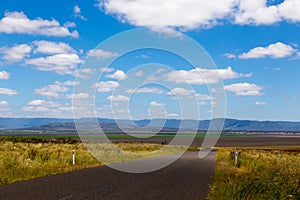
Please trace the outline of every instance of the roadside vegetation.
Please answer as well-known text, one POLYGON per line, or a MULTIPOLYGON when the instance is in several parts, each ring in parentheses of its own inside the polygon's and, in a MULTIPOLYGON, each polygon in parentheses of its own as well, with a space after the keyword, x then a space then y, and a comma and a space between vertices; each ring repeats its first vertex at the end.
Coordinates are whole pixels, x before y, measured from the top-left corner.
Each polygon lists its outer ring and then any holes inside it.
POLYGON ((289 199, 300 200, 300 153, 299 148, 294 148, 292 151, 286 148, 266 149, 257 150, 253 148, 249 149, 239 149, 241 153, 238 166, 235 166, 234 155, 232 157, 232 149, 226 148, 218 149, 217 158, 217 162, 215 174, 208 198, 211 200, 228 199, 236 200, 243 199, 247 200, 258 199, 289 199))
POLYGON ((5 141, 0 141, 0 185, 6 184, 18 181, 30 179, 75 170, 88 167, 96 166, 101 164, 94 158, 88 152, 81 143, 68 144, 52 143, 37 143, 5 141), (76 150, 76 165, 72 165, 72 150, 76 150))
MULTIPOLYGON (((102 165, 103 164, 93 157, 83 144, 77 140, 70 138, 58 138, 52 139, 48 138, 20 137, 0 137, 0 185, 12 183, 17 181, 26 180, 61 173, 67 172, 84 168, 102 165), (75 150, 76 164, 73 166, 72 159, 72 150, 75 150)), ((181 147, 161 148, 167 146, 159 144, 139 143, 119 143, 115 145, 103 144, 99 145, 92 144, 88 146, 91 148, 97 148, 97 158, 106 161, 105 163, 121 162, 151 157, 155 156, 183 151, 185 149, 181 147), (123 155, 119 154, 119 150, 125 153, 123 155)), ((196 150, 194 147, 189 150, 196 150)))

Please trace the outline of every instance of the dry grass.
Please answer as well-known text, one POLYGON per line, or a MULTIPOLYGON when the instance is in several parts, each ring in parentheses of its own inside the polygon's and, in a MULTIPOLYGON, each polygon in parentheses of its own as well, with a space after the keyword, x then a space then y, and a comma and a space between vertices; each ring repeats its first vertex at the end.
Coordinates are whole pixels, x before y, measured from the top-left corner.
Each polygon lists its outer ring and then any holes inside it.
POLYGON ((90 147, 97 148, 97 158, 107 162, 102 163, 93 157, 82 143, 67 144, 61 143, 34 143, 16 142, 4 140, 0 142, 0 185, 12 183, 18 181, 31 179, 80 169, 94 166, 98 166, 104 163, 120 162, 139 159, 170 153, 181 151, 182 147, 177 147, 166 149, 163 151, 159 151, 164 145, 152 144, 122 143, 116 145, 100 144, 96 145, 92 144, 90 147), (75 150, 76 154, 76 165, 72 165, 72 150, 75 150), (120 151, 125 152, 125 154, 119 154, 120 151))
POLYGON ((278 150, 265 150, 243 149, 240 158, 240 168, 234 166, 234 162, 230 156, 230 149, 219 149, 217 156, 217 164, 213 183, 210 190, 209 199, 245 199, 249 200, 256 199, 293 199, 297 200, 300 199, 300 152, 287 152, 278 150))

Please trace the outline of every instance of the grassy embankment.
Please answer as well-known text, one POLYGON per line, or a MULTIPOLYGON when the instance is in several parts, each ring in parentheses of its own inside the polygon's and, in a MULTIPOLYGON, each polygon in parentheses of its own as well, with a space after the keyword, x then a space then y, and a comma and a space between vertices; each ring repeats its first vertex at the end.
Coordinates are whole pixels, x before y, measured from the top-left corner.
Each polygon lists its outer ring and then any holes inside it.
MULTIPOLYGON (((54 142, 49 139, 44 139, 43 142, 30 138, 20 139, 19 137, 17 140, 10 138, 0 138, 0 185, 11 183, 18 181, 31 179, 39 177, 76 170, 89 167, 103 165, 98 160, 93 157, 81 142, 77 142, 73 140, 63 139, 54 142), (72 165, 72 150, 75 150, 76 154, 76 164, 72 165)), ((116 145, 121 150, 131 153, 127 156, 121 155, 115 152, 114 146, 105 144, 101 145, 96 145, 98 154, 102 158, 110 161, 111 162, 119 162, 144 158, 164 154, 181 151, 183 149, 179 147, 170 148, 160 152, 156 152, 163 147, 163 145, 155 144, 148 144, 142 143, 138 144, 132 143, 120 143, 116 145)))
POLYGON ((300 156, 299 147, 295 147, 296 151, 289 151, 284 148, 269 149, 259 150, 253 148, 249 149, 241 149, 240 162, 240 167, 234 167, 234 156, 230 156, 230 149, 226 148, 218 150, 217 157, 217 164, 212 186, 210 187, 209 200, 220 199, 233 200, 244 199, 248 200, 257 199, 291 199, 300 200, 300 156))

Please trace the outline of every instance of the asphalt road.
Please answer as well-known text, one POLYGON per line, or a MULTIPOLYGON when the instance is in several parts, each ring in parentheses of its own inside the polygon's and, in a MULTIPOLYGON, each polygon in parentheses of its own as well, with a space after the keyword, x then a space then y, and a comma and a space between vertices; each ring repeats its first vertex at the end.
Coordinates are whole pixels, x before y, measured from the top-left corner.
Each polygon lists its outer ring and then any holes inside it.
MULTIPOLYGON (((198 152, 187 152, 179 159, 170 165, 157 171, 137 174, 131 173, 121 172, 105 166, 91 168, 32 180, 14 183, 9 185, 0 186, 0 199, 7 200, 12 199, 16 200, 20 199, 25 200, 43 199, 60 200, 79 199, 90 200, 95 199, 100 200, 111 199, 124 199, 128 200, 135 199, 153 199, 157 200, 162 199, 182 200, 186 199, 191 200, 195 199, 200 200, 206 198, 209 188, 209 184, 211 183, 215 167, 216 159, 216 152, 212 151, 205 159, 198 159, 198 152)), ((153 162, 164 162, 165 157, 155 157, 153 162)), ((126 164, 135 166, 136 162, 144 162, 142 161, 134 161, 126 164)))

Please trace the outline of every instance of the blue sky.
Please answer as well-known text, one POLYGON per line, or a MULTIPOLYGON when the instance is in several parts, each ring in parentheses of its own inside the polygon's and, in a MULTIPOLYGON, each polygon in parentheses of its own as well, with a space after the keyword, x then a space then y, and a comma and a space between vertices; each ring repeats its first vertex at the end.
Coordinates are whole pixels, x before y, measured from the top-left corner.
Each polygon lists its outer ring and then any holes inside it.
MULTIPOLYGON (((153 28, 153 27, 168 28, 169 32, 159 32, 167 38, 180 37, 179 31, 199 43, 209 54, 218 69, 204 72, 210 75, 220 71, 226 95, 226 118, 265 120, 283 120, 300 121, 300 81, 299 77, 300 51, 300 2, 296 0, 226 0, 222 1, 214 0, 208 2, 203 0, 186 1, 174 0, 162 0, 159 4, 155 1, 141 0, 132 1, 120 0, 90 1, 0 1, 0 117, 72 117, 72 98, 81 99, 92 98, 90 94, 81 93, 72 96, 73 88, 82 83, 75 80, 82 64, 84 65, 86 57, 117 58, 119 53, 101 49, 92 50, 101 42, 118 33, 140 27, 153 28)), ((209 119, 216 102, 206 85, 199 82, 199 77, 192 78, 194 70, 189 64, 169 53, 157 50, 145 49, 121 57, 109 66, 104 73, 104 79, 99 81, 96 93, 95 108, 98 117, 114 117, 111 112, 113 107, 119 118, 127 117, 119 113, 127 113, 128 109, 122 102, 130 102, 130 114, 136 119, 156 117, 181 118, 180 100, 195 95, 200 113, 200 119, 209 119), (119 95, 113 93, 126 80, 138 80, 138 77, 155 75, 159 65, 149 65, 147 69, 136 71, 136 79, 130 79, 129 73, 136 66, 149 63, 161 63, 173 69, 163 76, 166 82, 172 82, 172 86, 167 88, 157 84, 144 85, 141 90, 130 97, 130 93, 119 95), (186 74, 190 77, 189 83, 194 91, 193 92, 178 82, 178 77, 186 74), (169 92, 175 93, 180 97, 175 102, 169 92)), ((102 70, 100 66, 95 66, 98 73, 102 70)), ((94 72, 86 70, 86 76, 94 72)), ((199 67, 202 73, 205 67, 199 67)))

